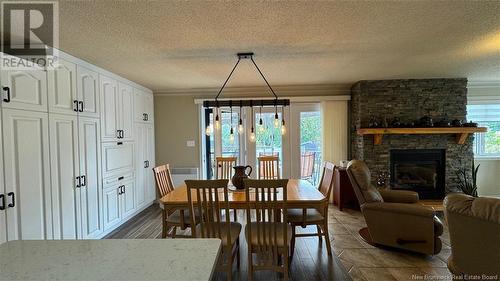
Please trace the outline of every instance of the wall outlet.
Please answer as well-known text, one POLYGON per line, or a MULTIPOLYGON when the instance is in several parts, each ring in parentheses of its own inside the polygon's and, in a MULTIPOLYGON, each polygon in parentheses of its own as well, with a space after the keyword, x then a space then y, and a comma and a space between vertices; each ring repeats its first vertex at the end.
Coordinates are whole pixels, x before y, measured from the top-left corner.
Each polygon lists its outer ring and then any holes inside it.
POLYGON ((186 143, 187 147, 195 147, 195 141, 193 140, 188 140, 186 143))

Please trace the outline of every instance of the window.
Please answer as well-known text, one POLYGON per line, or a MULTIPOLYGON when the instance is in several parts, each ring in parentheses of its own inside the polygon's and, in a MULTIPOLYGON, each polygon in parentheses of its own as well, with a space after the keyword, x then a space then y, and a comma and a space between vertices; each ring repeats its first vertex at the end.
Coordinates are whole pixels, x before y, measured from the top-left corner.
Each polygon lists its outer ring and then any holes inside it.
POLYGON ((473 104, 467 106, 468 116, 468 120, 475 122, 480 126, 489 128, 486 133, 479 133, 475 134, 474 145, 474 149, 475 157, 481 158, 494 157, 500 157, 500 104, 473 104))

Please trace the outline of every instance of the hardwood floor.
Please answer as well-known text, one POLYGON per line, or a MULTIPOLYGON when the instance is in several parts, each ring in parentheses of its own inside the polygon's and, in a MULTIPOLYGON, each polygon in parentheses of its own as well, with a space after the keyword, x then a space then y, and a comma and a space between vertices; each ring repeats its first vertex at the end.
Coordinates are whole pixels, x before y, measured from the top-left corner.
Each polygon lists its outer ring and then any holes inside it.
MULTIPOLYGON (((325 242, 318 243, 318 237, 308 237, 296 239, 296 246, 290 269, 290 280, 311 281, 321 280, 329 281, 352 280, 336 255, 328 256, 325 246, 325 242)), ((161 239, 161 210, 158 205, 154 204, 105 237, 105 239, 161 239)), ((239 270, 234 266, 235 280, 247 280, 247 249, 244 234, 242 231, 240 238, 242 242, 240 246, 241 266, 239 270)), ((254 273, 254 280, 281 280, 282 276, 277 273, 264 271, 254 273)), ((226 280, 226 274, 222 272, 216 272, 213 280, 226 280)), ((238 211, 238 222, 245 222, 244 211, 238 211)), ((302 232, 302 228, 297 228, 297 232, 302 232)), ((308 228, 303 231, 309 231, 308 228)))

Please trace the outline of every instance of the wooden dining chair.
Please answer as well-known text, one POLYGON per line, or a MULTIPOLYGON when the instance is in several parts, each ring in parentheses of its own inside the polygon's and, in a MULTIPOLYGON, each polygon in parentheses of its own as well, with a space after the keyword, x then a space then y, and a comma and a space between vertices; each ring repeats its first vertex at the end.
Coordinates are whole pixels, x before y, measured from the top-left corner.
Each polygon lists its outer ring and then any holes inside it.
POLYGON ((279 179, 280 177, 279 162, 279 156, 260 156, 258 157, 259 167, 259 179, 279 179))
POLYGON ((246 211, 247 223, 245 228, 245 232, 248 248, 248 280, 253 280, 253 273, 257 270, 271 270, 284 273, 284 280, 288 280, 289 266, 289 255, 291 239, 291 227, 287 222, 287 186, 288 180, 255 180, 245 179, 244 181, 246 196, 246 211), (256 253, 256 264, 254 264, 253 257, 256 253))
POLYGON ((331 247, 328 226, 328 210, 330 194, 332 193, 335 166, 332 162, 325 162, 321 179, 318 189, 324 196, 326 198, 317 205, 316 208, 300 209, 287 209, 288 221, 291 224, 292 228, 291 256, 293 256, 295 245, 295 239, 298 237, 303 237, 318 236, 320 241, 324 235, 328 254, 331 255, 331 247), (317 233, 296 233, 296 227, 299 226, 305 228, 309 225, 316 225, 317 233))
POLYGON ((238 157, 226 157, 218 156, 220 157, 216 157, 216 179, 226 179, 231 180, 233 173, 233 167, 236 166, 237 158, 238 157))
POLYGON ((186 180, 188 203, 189 201, 189 210, 191 221, 191 225, 196 225, 191 231, 192 237, 201 238, 217 238, 222 240, 222 254, 219 261, 219 267, 224 268, 227 273, 227 280, 232 280, 232 272, 234 259, 237 258, 237 267, 239 268, 240 264, 239 245, 239 236, 243 225, 236 222, 230 222, 230 217, 223 214, 229 214, 228 180, 186 180), (203 216, 195 216, 196 213, 203 214, 203 216))
MULTIPOLYGON (((172 238, 176 237, 176 232, 178 226, 183 230, 190 226, 190 218, 188 217, 189 213, 184 209, 178 209, 176 210, 172 210, 167 213, 162 212, 162 238, 166 238, 168 235, 172 238), (172 229, 170 236, 169 234, 169 230, 170 226, 172 229)), ((153 168, 157 189, 161 198, 174 190, 174 186, 172 180, 169 164, 165 164, 153 168)), ((160 206, 163 210, 164 207, 161 203, 160 206)), ((177 235, 177 236, 182 237, 186 237, 183 235, 177 235)))

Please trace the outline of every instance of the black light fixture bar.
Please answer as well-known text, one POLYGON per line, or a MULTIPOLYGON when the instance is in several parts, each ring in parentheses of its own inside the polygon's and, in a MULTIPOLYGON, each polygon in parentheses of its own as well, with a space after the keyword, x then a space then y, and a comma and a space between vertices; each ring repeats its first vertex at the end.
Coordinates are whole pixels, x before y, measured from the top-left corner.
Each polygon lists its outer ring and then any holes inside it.
POLYGON ((245 107, 260 106, 273 106, 271 107, 280 106, 290 106, 290 99, 266 99, 264 100, 224 100, 214 101, 216 100, 206 101, 208 100, 203 101, 203 107, 207 108, 214 107, 228 107, 237 104, 245 107))

